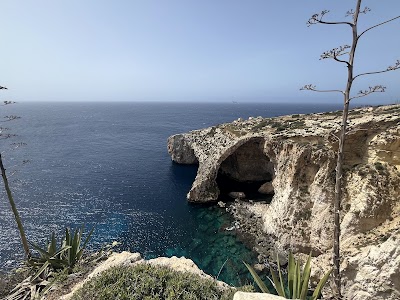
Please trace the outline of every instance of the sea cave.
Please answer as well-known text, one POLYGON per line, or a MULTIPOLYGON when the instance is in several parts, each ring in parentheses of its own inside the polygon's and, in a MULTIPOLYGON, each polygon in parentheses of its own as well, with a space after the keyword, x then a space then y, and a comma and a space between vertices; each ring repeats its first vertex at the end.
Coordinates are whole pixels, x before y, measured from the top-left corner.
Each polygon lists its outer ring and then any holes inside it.
POLYGON ((245 194, 245 199, 258 201, 265 200, 271 200, 274 193, 272 185, 272 181, 275 176, 274 170, 274 166, 270 159, 263 151, 264 139, 260 138, 254 138, 241 145, 222 162, 219 168, 216 181, 220 192, 220 200, 227 201, 236 198, 232 192, 241 192, 245 194))

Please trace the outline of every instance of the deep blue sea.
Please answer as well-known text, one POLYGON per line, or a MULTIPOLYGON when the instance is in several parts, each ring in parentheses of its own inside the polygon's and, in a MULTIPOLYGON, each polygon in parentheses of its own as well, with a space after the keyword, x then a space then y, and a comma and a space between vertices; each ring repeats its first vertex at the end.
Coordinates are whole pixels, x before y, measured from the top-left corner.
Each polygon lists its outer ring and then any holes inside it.
MULTIPOLYGON (((212 206, 200 206, 187 203, 186 197, 197 170, 196 166, 183 166, 172 163, 167 151, 167 138, 171 135, 251 116, 269 117, 287 114, 340 110, 340 104, 233 103, 131 103, 20 103, 1 107, 0 115, 17 115, 22 118, 6 124, 19 136, 11 139, 0 140, 4 163, 8 171, 10 183, 29 240, 43 245, 52 231, 56 231, 59 237, 66 226, 75 227, 84 225, 88 228, 96 227, 90 246, 93 250, 113 241, 121 241, 120 250, 137 251, 148 257, 177 255, 191 258, 204 271, 216 276, 225 262, 219 278, 238 285, 237 274, 245 273, 241 260, 250 262, 255 260, 255 255, 239 241, 232 232, 221 230, 221 226, 233 222, 223 209, 212 206), (23 142, 27 145, 11 151, 9 144, 23 142), (29 160, 28 164, 21 164, 25 160, 29 160)), ((15 223, 2 184, 0 192, 0 269, 7 269, 12 267, 24 257, 15 223)))

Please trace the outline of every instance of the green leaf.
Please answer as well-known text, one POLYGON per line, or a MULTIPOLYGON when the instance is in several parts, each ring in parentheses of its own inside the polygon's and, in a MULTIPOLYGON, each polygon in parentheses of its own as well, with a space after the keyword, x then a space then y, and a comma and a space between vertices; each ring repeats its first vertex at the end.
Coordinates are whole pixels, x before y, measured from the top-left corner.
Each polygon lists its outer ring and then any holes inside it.
POLYGON ((56 243, 55 234, 53 230, 51 237, 51 241, 50 243, 49 252, 50 254, 55 253, 57 248, 56 243))
POLYGON ((56 258, 58 255, 62 253, 71 248, 71 246, 67 246, 65 247, 64 247, 56 252, 56 253, 51 256, 52 259, 56 258))
POLYGON ((28 242, 32 245, 33 248, 39 252, 40 256, 44 258, 51 257, 51 255, 46 251, 38 246, 32 242, 28 242))
POLYGON ((282 297, 286 297, 285 296, 284 292, 281 287, 281 283, 278 278, 274 270, 270 267, 270 271, 273 281, 274 286, 276 291, 277 291, 278 295, 282 297))
POLYGON ((31 283, 32 282, 40 276, 46 269, 50 264, 47 260, 43 265, 31 279, 31 283))
POLYGON ((319 282, 314 292, 313 291, 312 300, 313 300, 317 299, 320 295, 322 291, 322 290, 326 283, 332 271, 332 268, 331 270, 327 272, 319 282))
MULTIPOLYGON (((282 274, 281 270, 279 257, 277 253, 277 264, 279 277, 280 283, 280 289, 282 294, 281 296, 286 298, 284 284, 284 282, 282 278, 282 274)), ((279 292, 278 293, 279 295, 279 292)))
POLYGON ((244 264, 249 271, 253 278, 256 283, 260 289, 263 293, 270 293, 269 289, 267 287, 255 271, 252 267, 243 261, 244 264))
POLYGON ((86 238, 82 247, 82 249, 85 249, 87 244, 89 241, 91 237, 92 233, 93 233, 95 228, 93 227, 86 238))
POLYGON ((73 235, 71 246, 72 247, 69 253, 69 266, 72 267, 75 265, 76 259, 76 254, 77 254, 80 243, 80 230, 78 229, 76 229, 73 235))
POLYGON ((299 260, 296 264, 296 270, 297 284, 296 299, 299 298, 300 294, 301 282, 301 276, 300 267, 300 263, 299 260))
POLYGON ((311 270, 311 251, 303 270, 302 286, 301 287, 300 299, 305 300, 307 295, 308 290, 308 286, 311 270))
POLYGON ((292 299, 293 299, 294 291, 294 285, 295 267, 295 261, 292 253, 290 252, 289 251, 288 269, 288 280, 289 294, 289 298, 292 299))

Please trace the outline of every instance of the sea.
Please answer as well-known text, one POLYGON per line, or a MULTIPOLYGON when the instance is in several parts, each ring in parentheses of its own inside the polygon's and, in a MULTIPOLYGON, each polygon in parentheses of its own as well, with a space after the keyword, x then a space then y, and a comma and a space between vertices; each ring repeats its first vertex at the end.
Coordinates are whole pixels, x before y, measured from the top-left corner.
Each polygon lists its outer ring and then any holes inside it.
MULTIPOLYGON (((77 228, 84 226, 86 233, 95 228, 87 250, 95 251, 114 241, 119 242, 116 251, 128 250, 141 253, 143 257, 174 256, 190 258, 206 273, 234 285, 243 284, 243 279, 248 273, 241 261, 252 263, 256 261, 256 254, 246 247, 233 232, 223 229, 231 226, 233 221, 226 210, 215 205, 199 205, 187 203, 186 196, 197 173, 197 165, 180 165, 173 162, 167 152, 167 138, 171 135, 252 116, 272 117, 281 115, 331 111, 341 109, 341 103, 252 103, 242 102, 238 103, 122 102, 95 102, 77 103, 25 102, 0 107, 0 116, 15 115, 21 118, 0 124, 17 136, 7 139, 0 139, 0 148, 16 204, 21 216, 28 240, 44 247, 53 230, 60 242, 66 227, 77 228)), ((16 267, 24 259, 18 231, 2 184, 0 187, 0 270, 6 271, 16 267)))

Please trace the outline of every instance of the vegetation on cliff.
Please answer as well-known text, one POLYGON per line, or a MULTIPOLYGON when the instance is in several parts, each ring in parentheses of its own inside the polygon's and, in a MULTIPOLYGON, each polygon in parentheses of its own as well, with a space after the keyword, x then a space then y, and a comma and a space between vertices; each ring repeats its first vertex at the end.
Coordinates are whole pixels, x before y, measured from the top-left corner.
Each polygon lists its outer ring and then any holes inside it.
POLYGON ((140 264, 135 266, 129 267, 120 266, 111 268, 92 280, 84 284, 82 288, 77 291, 72 298, 72 300, 99 300, 116 299, 120 300, 137 299, 166 299, 173 300, 177 299, 188 300, 193 300, 232 299, 235 290, 231 289, 222 288, 217 285, 215 281, 209 279, 205 279, 193 274, 184 273, 175 271, 168 267, 158 266, 153 266, 146 264, 140 264))

